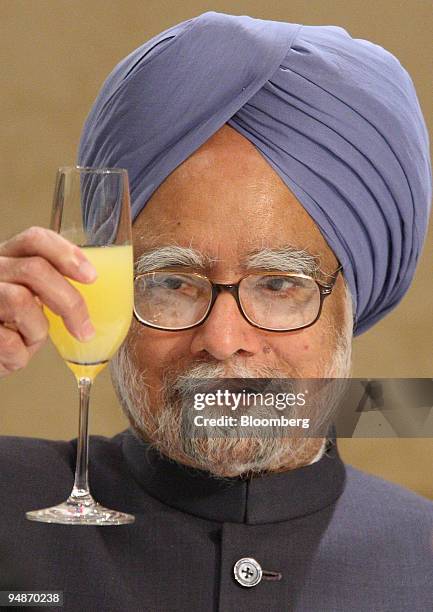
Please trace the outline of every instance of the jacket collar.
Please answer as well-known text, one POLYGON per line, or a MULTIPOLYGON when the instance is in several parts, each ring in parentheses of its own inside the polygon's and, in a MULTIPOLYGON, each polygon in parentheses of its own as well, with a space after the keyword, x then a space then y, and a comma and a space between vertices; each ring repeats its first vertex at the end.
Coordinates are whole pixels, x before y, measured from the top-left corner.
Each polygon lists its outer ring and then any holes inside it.
POLYGON ((249 478, 235 477, 222 480, 212 477, 208 472, 189 467, 176 462, 164 456, 136 436, 130 428, 122 433, 122 451, 129 470, 148 494, 171 507, 183 512, 205 519, 221 522, 243 523, 252 525, 286 521, 307 515, 321 510, 335 502, 343 491, 345 480, 345 467, 339 455, 335 437, 327 447, 326 451, 319 460, 312 464, 286 472, 270 473, 249 478))

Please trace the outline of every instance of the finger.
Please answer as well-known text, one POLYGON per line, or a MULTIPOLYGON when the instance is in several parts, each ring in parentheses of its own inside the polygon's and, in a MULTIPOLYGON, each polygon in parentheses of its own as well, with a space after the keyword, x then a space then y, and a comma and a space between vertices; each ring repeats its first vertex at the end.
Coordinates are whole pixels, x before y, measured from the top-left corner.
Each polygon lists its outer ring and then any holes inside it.
MULTIPOLYGON (((41 340, 39 340, 30 345, 26 345, 31 356, 33 355, 44 345, 48 338, 48 334, 41 340)), ((3 327, 6 327, 6 329, 10 329, 19 333, 17 326, 13 323, 3 323, 3 327)), ((37 299, 35 296, 35 300, 37 303, 37 299)))
POLYGON ((25 367, 29 361, 30 355, 28 350, 18 332, 16 332, 6 328, 2 325, 0 325, 0 375, 4 376, 25 367))
MULTIPOLYGON (((28 350, 30 357, 31 357, 44 345, 48 338, 48 332, 41 340, 37 341, 30 345, 26 345, 24 340, 25 345, 28 350)), ((12 324, 3 323, 3 326, 8 329, 12 329, 14 331, 19 332, 18 328, 12 323, 12 324)), ((22 338, 21 334, 20 335, 22 338)))
POLYGON ((51 230, 35 226, 27 229, 8 240, 0 245, 0 257, 25 257, 38 256, 45 259, 62 274, 80 282, 93 282, 97 277, 96 271, 92 265, 87 259, 82 249, 67 240, 59 234, 51 230))
POLYGON ((25 346, 28 347, 45 341, 48 334, 49 325, 40 305, 37 304, 33 295, 29 290, 22 286, 5 283, 0 283, 0 322, 2 322, 2 327, 12 332, 18 332, 25 346))
MULTIPOLYGON (((67 329, 80 340, 87 340, 93 335, 94 330, 90 320, 88 310, 85 302, 79 291, 74 287, 54 268, 45 259, 38 257, 16 258, 0 258, 0 278, 7 286, 3 288, 5 309, 12 309, 10 313, 4 311, 2 320, 11 321, 25 325, 27 315, 24 311, 24 321, 19 309, 23 307, 29 307, 28 294, 10 288, 14 286, 26 288, 53 312, 62 317, 67 329)), ((32 303, 37 307, 34 297, 32 303)))

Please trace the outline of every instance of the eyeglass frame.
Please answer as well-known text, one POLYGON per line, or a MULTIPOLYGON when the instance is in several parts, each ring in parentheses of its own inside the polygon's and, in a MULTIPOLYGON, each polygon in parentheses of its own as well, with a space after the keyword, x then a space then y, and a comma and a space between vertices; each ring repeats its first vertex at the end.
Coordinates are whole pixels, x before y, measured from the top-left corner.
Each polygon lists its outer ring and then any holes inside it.
POLYGON ((239 311, 244 319, 253 327, 267 331, 279 333, 302 330, 312 326, 317 322, 320 317, 322 311, 324 299, 331 294, 336 282, 338 275, 342 270, 344 266, 341 265, 332 273, 328 275, 333 280, 329 283, 322 283, 313 277, 300 273, 290 273, 274 271, 260 272, 251 272, 243 276, 235 283, 230 284, 218 283, 213 282, 206 276, 201 273, 180 271, 179 269, 166 268, 153 270, 146 272, 139 273, 134 275, 134 286, 136 280, 141 277, 156 273, 164 272, 178 274, 187 274, 198 277, 207 281, 211 286, 212 293, 209 302, 208 308, 205 314, 200 321, 189 326, 177 328, 168 328, 155 325, 143 320, 136 311, 135 302, 135 292, 134 297, 133 313, 136 320, 140 323, 148 327, 162 331, 176 332, 189 330, 197 327, 201 325, 207 320, 220 293, 226 291, 234 297, 239 311), (261 326, 251 321, 247 316, 242 306, 239 296, 239 287, 241 282, 247 277, 260 275, 273 276, 286 276, 300 278, 307 278, 314 281, 319 288, 320 302, 317 316, 313 321, 303 326, 289 329, 274 329, 261 326))

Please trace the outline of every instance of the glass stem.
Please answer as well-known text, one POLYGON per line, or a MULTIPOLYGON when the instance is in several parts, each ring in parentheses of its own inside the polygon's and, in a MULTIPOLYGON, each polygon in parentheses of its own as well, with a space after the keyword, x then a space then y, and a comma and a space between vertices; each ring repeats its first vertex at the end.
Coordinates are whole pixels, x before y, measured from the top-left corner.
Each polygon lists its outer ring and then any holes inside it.
POLYGON ((70 498, 71 501, 84 502, 91 499, 88 482, 88 450, 89 446, 88 433, 88 421, 89 401, 92 384, 92 379, 85 377, 78 378, 79 402, 79 429, 74 486, 70 498))

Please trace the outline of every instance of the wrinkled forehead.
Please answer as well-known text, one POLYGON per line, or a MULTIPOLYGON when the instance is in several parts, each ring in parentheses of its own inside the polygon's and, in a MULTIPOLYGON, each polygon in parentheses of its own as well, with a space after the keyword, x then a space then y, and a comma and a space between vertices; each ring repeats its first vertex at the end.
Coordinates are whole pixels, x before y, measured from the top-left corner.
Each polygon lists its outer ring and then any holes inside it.
POLYGON ((260 249, 301 249, 319 258, 322 266, 334 268, 337 261, 316 223, 257 149, 245 138, 226 124, 183 163, 172 172, 155 192, 134 222, 134 242, 137 255, 157 246, 175 245, 190 246, 211 257, 234 262, 260 249))

